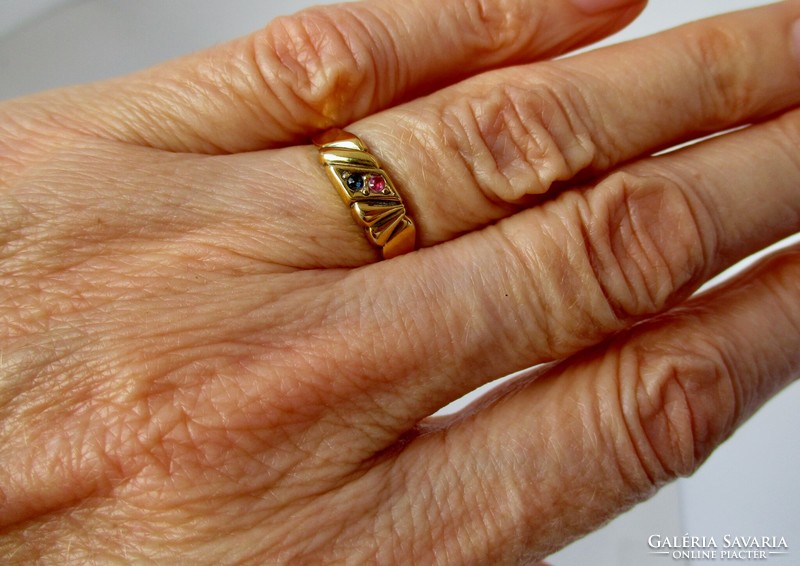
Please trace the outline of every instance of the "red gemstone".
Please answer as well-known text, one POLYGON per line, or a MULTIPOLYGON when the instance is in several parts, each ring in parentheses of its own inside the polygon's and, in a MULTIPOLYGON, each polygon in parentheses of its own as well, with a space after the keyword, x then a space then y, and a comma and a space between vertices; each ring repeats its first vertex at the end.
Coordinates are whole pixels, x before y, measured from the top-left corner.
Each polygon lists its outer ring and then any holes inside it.
POLYGON ((372 176, 368 182, 368 186, 371 192, 376 193, 380 193, 384 191, 386 187, 386 183, 385 179, 381 176, 372 176))

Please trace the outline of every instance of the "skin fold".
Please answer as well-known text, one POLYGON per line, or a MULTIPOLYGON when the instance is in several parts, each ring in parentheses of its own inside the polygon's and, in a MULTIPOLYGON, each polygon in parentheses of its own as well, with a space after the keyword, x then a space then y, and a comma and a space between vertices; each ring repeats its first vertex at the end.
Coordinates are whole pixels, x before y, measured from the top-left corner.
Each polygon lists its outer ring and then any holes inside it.
POLYGON ((312 9, 276 20, 250 36, 130 76, 0 102, 0 555, 5 563, 378 564, 534 564, 693 470, 753 412, 797 377, 800 369, 800 249, 780 251, 726 284, 697 296, 697 288, 730 265, 800 230, 800 66, 797 43, 800 2, 790 1, 702 21, 640 40, 554 60, 623 27, 643 9, 643 3, 593 0, 374 0, 312 9), (310 138, 329 127, 344 127, 361 137, 394 179, 418 228, 419 251, 383 262, 328 182, 310 138), (531 368, 455 416, 431 417, 437 410, 484 383, 531 368), (662 149, 735 128, 732 132, 665 154, 662 149))

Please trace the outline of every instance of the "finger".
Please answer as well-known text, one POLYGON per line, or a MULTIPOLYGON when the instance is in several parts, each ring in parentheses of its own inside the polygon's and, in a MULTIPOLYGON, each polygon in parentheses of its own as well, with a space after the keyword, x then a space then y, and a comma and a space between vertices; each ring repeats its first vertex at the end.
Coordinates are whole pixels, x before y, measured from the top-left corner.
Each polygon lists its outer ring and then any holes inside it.
POLYGON ((520 213, 492 227, 433 248, 352 273, 337 291, 341 296, 337 324, 331 326, 338 335, 372 337, 373 350, 350 359, 345 351, 334 355, 346 379, 324 387, 352 387, 351 402, 365 404, 352 412, 354 419, 377 418, 389 441, 391 431, 404 431, 429 414, 487 381, 544 362, 565 358, 642 319, 662 311, 687 298, 703 282, 737 260, 800 230, 800 165, 795 154, 800 138, 800 111, 774 121, 630 166, 591 189, 567 192, 545 205, 520 213), (758 148, 760 159, 751 160, 753 148, 758 148))
POLYGON ((41 112, 59 115, 68 127, 169 150, 214 153, 238 152, 284 145, 308 139, 313 132, 336 125, 343 125, 391 105, 488 68, 559 54, 607 35, 629 22, 642 9, 642 0, 448 0, 433 3, 423 0, 400 2, 382 0, 313 8, 276 20, 261 31, 231 43, 123 79, 99 84, 86 89, 44 95, 40 103, 41 112))
MULTIPOLYGON (((800 2, 788 2, 713 19, 638 41, 550 63, 538 63, 524 68, 504 69, 477 77, 425 98, 362 121, 349 128, 362 137, 396 183, 417 226, 419 245, 429 247, 507 216, 557 183, 601 173, 620 163, 692 137, 762 119, 800 102, 800 66, 792 54, 790 24, 800 16, 800 2)), ((299 148, 281 154, 280 161, 304 206, 289 210, 297 227, 313 225, 316 239, 299 239, 285 253, 304 267, 327 265, 360 265, 377 257, 330 186, 312 151, 299 148)), ((257 179, 270 160, 262 154, 236 156, 234 168, 257 179)))
POLYGON ((700 297, 664 317, 636 327, 607 346, 553 368, 528 386, 518 382, 515 392, 464 419, 445 433, 420 439, 417 449, 409 447, 397 463, 399 476, 406 477, 408 489, 430 478, 430 469, 440 478, 459 477, 461 485, 481 486, 457 491, 443 479, 438 501, 454 502, 452 507, 438 508, 442 524, 462 537, 477 536, 476 546, 505 549, 507 562, 520 555, 542 557, 595 528, 642 499, 652 496, 657 488, 676 477, 691 474, 722 441, 767 400, 800 374, 800 247, 778 255, 726 287, 700 297))
POLYGON ((713 18, 640 40, 562 60, 531 65, 524 71, 509 68, 475 78, 385 115, 387 120, 366 120, 352 127, 378 155, 393 159, 387 166, 403 189, 419 227, 423 245, 440 242, 509 215, 509 205, 527 196, 544 194, 556 183, 606 171, 615 165, 693 137, 757 120, 800 103, 800 68, 791 47, 791 22, 800 16, 800 2, 788 2, 713 18))

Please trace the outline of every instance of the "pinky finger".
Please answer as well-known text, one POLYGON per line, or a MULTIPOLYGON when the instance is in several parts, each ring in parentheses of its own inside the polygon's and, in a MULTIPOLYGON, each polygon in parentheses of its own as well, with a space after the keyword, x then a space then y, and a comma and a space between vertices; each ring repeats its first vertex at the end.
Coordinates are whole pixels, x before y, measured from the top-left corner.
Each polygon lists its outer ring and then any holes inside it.
POLYGON ((459 506, 440 515, 443 522, 466 538, 477 532, 488 538, 482 545, 539 559, 597 527, 635 503, 652 495, 661 485, 677 477, 691 474, 745 419, 800 374, 800 246, 773 255, 746 274, 628 332, 608 344, 538 374, 538 380, 516 382, 504 396, 479 403, 443 431, 418 438, 396 463, 413 476, 415 462, 427 462, 440 478, 455 474, 461 481, 442 490, 459 489, 463 492, 444 495, 442 501, 459 501, 459 506))

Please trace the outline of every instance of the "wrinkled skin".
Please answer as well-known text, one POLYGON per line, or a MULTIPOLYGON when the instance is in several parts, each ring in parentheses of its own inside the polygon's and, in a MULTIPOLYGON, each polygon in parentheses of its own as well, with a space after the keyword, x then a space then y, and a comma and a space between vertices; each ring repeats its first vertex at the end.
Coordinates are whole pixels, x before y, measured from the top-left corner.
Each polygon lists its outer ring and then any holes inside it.
POLYGON ((535 562, 655 492, 664 483, 691 472, 757 407, 797 376, 800 365, 800 252, 783 251, 723 287, 690 299, 699 286, 728 265, 800 229, 800 69, 791 44, 791 23, 800 16, 800 2, 789 2, 690 25, 661 35, 555 62, 548 59, 619 29, 643 8, 639 3, 602 10, 558 0, 462 0, 387 2, 379 0, 311 10, 274 22, 252 36, 133 76, 5 102, 0 107, 0 549, 5 562, 291 563, 510 564, 535 562), (392 173, 418 226, 420 251, 381 263, 331 187, 307 139, 328 127, 350 125, 392 173), (427 418, 440 408, 486 382, 545 362, 454 417, 427 418), (657 158, 653 151, 749 122, 754 126, 657 158))

